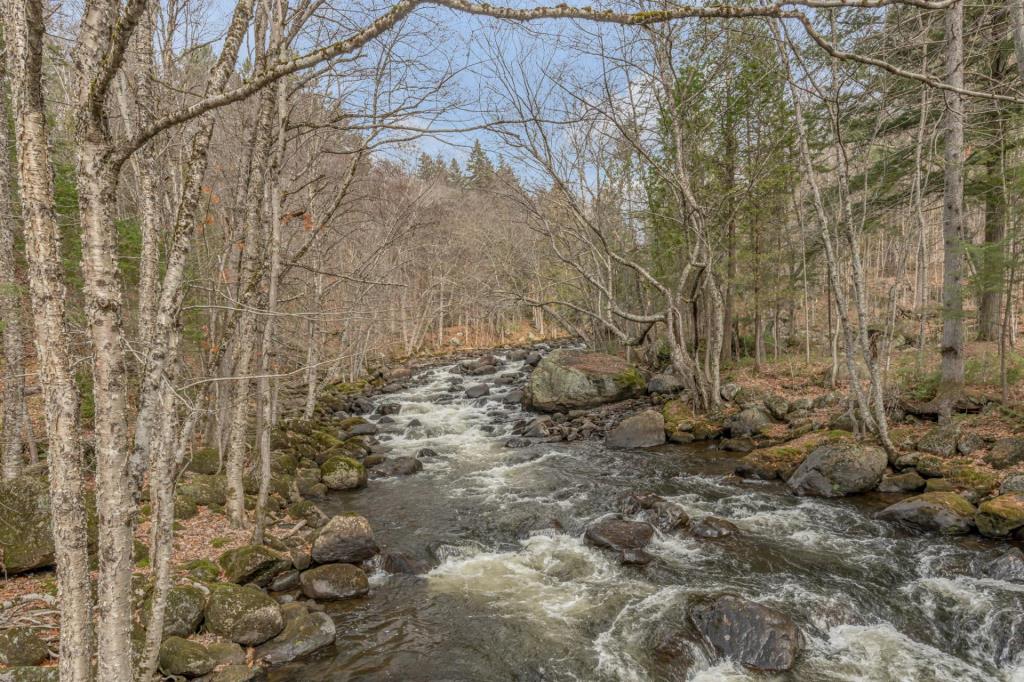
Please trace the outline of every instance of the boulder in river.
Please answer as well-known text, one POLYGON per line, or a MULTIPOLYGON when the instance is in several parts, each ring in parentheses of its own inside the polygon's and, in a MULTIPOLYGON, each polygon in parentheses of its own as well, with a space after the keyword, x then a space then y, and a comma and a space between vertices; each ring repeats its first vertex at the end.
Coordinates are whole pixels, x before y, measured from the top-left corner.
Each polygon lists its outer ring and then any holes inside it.
POLYGON ((611 429, 606 436, 606 445, 613 448, 634 448, 651 447, 663 444, 665 440, 665 423, 662 414, 654 410, 646 410, 640 413, 630 416, 611 429))
POLYGON ((388 551, 381 554, 380 559, 380 565, 381 569, 391 574, 420 575, 429 572, 430 566, 424 561, 403 552, 392 551, 388 551))
POLYGON ((320 531, 313 543, 312 552, 312 559, 318 563, 357 563, 371 558, 378 553, 379 549, 368 521, 365 517, 354 515, 339 515, 332 518, 320 531))
POLYGON ((925 493, 902 500, 884 509, 876 514, 876 518, 901 523, 921 529, 949 535, 966 534, 974 527, 975 508, 964 498, 955 492, 932 492, 925 493))
POLYGON ((900 474, 884 475, 877 489, 880 492, 886 493, 907 492, 915 492, 924 488, 927 482, 915 471, 911 470, 900 474))
POLYGON ((878 447, 850 442, 841 442, 820 446, 812 451, 788 480, 789 488, 798 495, 825 497, 836 497, 866 492, 875 489, 881 481, 888 461, 885 451, 878 447))
POLYGON ((369 584, 366 574, 357 566, 351 564, 333 563, 314 567, 302 572, 300 576, 300 582, 303 593, 306 597, 316 600, 339 600, 366 595, 369 591, 369 584))
POLYGON ((739 532, 739 528, 734 524, 722 518, 711 516, 706 516, 691 525, 691 531, 694 536, 706 539, 716 539, 730 536, 739 532))
POLYGON ((975 521, 980 533, 988 537, 1006 537, 1024 527, 1024 493, 1008 493, 982 502, 978 509, 975 521))
POLYGON ((798 626, 789 616, 777 610, 732 594, 722 594, 691 606, 688 613, 690 620, 708 643, 721 655, 754 670, 769 672, 781 672, 792 668, 804 646, 804 638, 798 626))
POLYGON ((367 481, 367 473, 363 464, 349 457, 341 455, 336 455, 326 460, 321 467, 321 476, 324 484, 331 490, 347 490, 365 486, 367 481))
POLYGON ((620 358, 601 353, 561 349, 552 352, 541 360, 530 376, 526 390, 528 404, 538 410, 550 412, 589 408, 642 395, 646 387, 646 381, 637 369, 620 358))
POLYGON ((418 458, 411 456, 400 456, 398 457, 389 457, 372 469, 371 473, 373 478, 391 477, 398 476, 407 476, 420 472, 423 468, 423 464, 418 458))
POLYGON ((490 387, 486 384, 476 384, 469 387, 465 390, 465 397, 472 399, 479 398, 490 394, 490 387))
POLYGON ((735 469, 736 474, 741 477, 762 480, 789 479, 811 451, 823 445, 841 442, 850 439, 850 434, 839 431, 827 431, 807 434, 784 444, 767 448, 756 449, 740 460, 735 469))
POLYGON ((1011 582, 1024 582, 1024 552, 1019 548, 1014 547, 1009 550, 999 557, 988 564, 984 569, 985 575, 991 578, 1011 582))
POLYGON ((283 620, 279 605, 258 588, 227 583, 213 585, 206 607, 205 614, 205 630, 245 646, 257 645, 277 635, 283 628, 283 620))
POLYGON ((629 492, 619 498, 619 509, 625 514, 639 516, 664 532, 670 532, 688 525, 689 517, 684 508, 678 504, 667 500, 651 492, 629 492))
POLYGON ((280 665, 308 655, 333 643, 335 639, 336 629, 332 618, 323 612, 313 612, 298 615, 289 620, 279 635, 257 647, 255 651, 255 660, 270 665, 280 665))
POLYGON ((653 537, 654 529, 649 523, 632 521, 612 517, 608 517, 594 522, 587 527, 584 537, 588 543, 598 547, 619 551, 641 549, 645 547, 653 537))

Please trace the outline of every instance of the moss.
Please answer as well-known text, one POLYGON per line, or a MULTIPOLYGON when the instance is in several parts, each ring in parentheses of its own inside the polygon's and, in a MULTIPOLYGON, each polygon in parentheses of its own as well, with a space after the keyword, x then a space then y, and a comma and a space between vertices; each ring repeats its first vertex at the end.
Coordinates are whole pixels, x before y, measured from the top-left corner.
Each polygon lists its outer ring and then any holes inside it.
POLYGON ((221 571, 220 567, 212 561, 207 559, 199 559, 188 562, 185 567, 190 576, 201 582, 215 582, 219 579, 221 571))
POLYGON ((984 494, 993 490, 1000 484, 1000 477, 993 472, 974 465, 960 465, 948 466, 945 471, 945 477, 955 487, 969 489, 984 494))
POLYGON ((349 430, 354 427, 361 424, 366 424, 367 420, 362 417, 357 416, 353 416, 340 421, 337 426, 341 430, 349 430))
POLYGON ((851 440, 851 434, 845 431, 833 430, 808 434, 782 445, 755 450, 743 458, 737 466, 736 473, 745 477, 771 480, 777 478, 786 480, 812 451, 821 445, 851 440))
POLYGON ((979 530, 983 535, 990 537, 1004 537, 1018 529, 1024 527, 1024 494, 1014 493, 1008 493, 986 501, 980 505, 976 518, 976 522, 979 530))
POLYGON ((629 367, 615 376, 615 380, 620 386, 627 387, 642 391, 646 389, 646 382, 642 374, 634 367, 629 367))
POLYGON ((324 483, 329 488, 335 490, 343 490, 361 487, 366 485, 367 475, 365 467, 359 462, 349 457, 343 456, 335 456, 325 461, 321 469, 321 475, 324 483))

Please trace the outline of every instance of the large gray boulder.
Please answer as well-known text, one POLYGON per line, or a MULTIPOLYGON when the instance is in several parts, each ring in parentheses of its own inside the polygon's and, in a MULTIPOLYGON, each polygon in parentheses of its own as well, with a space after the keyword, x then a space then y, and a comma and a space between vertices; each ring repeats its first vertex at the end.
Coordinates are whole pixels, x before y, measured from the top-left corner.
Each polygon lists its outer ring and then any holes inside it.
MULTIPOLYGON (((165 605, 163 633, 164 637, 174 636, 187 637, 197 630, 202 621, 207 599, 206 593, 198 587, 191 585, 179 585, 171 588, 168 592, 165 605)), ((145 617, 151 612, 151 598, 147 598, 142 611, 145 617)))
POLYGON ((619 551, 643 549, 653 537, 654 529, 652 524, 609 517, 594 522, 586 529, 584 537, 589 544, 599 547, 619 551))
POLYGON ((771 417, 760 407, 752 406, 744 409, 728 418, 724 425, 731 437, 735 438, 759 435, 762 429, 772 423, 771 417))
POLYGON ((55 562, 51 523, 50 500, 47 479, 40 476, 23 476, 11 480, 0 482, 0 541, 0 568, 9 575, 49 566, 55 562))
POLYGON ((318 566, 304 571, 300 576, 301 589, 306 597, 316 600, 339 600, 366 595, 369 591, 369 585, 367 575, 360 568, 351 564, 334 563, 318 566))
POLYGON ((362 487, 367 484, 367 473, 363 464, 352 458, 342 455, 336 455, 327 459, 321 466, 321 477, 324 484, 331 490, 348 490, 362 487))
POLYGON ((215 661, 206 648, 200 643, 176 636, 172 636, 162 642, 159 652, 159 669, 168 676, 197 677, 206 674, 212 671, 215 665, 215 661))
POLYGON ((367 519, 357 515, 339 515, 334 517, 321 529, 312 546, 312 559, 318 563, 357 563, 371 558, 378 553, 379 549, 374 537, 372 529, 367 519))
POLYGON ((1024 461, 1024 437, 1010 437, 996 441, 991 450, 984 458, 985 462, 995 469, 1003 469, 1011 467, 1024 461))
POLYGON ((255 646, 277 635, 285 627, 279 604, 257 588, 226 583, 213 586, 205 611, 206 630, 229 640, 245 646, 255 646))
POLYGON ((288 621, 284 629, 280 634, 256 648, 255 653, 256 660, 271 665, 280 665, 310 654, 333 643, 335 639, 336 631, 334 621, 324 612, 313 612, 296 616, 288 621))
POLYGON ((682 391, 685 387, 681 379, 673 374, 664 373, 660 374, 656 374, 647 382, 647 392, 650 394, 670 394, 682 391))
POLYGON ((949 535, 967 534, 974 526, 975 508, 965 499, 955 492, 929 492, 902 500, 884 509, 876 514, 876 518, 900 523, 924 530, 933 531, 949 535))
POLYGON ((729 594, 725 594, 697 603, 689 609, 690 620, 708 643, 721 655, 754 670, 770 672, 779 672, 791 669, 804 646, 804 638, 798 626, 785 614, 775 609, 729 594))
POLYGON ((531 374, 527 386, 526 397, 528 405, 538 410, 550 412, 589 408, 642 395, 647 387, 644 378, 637 369, 620 358, 601 353, 561 349, 552 352, 543 358, 531 374))
POLYGON ((265 588, 275 576, 291 567, 291 561, 289 557, 264 545, 245 545, 225 552, 219 557, 218 562, 228 580, 235 583, 242 584, 253 583, 265 588))
POLYGON ((654 410, 646 410, 646 411, 630 416, 611 429, 606 436, 606 445, 613 448, 634 448, 651 447, 663 444, 665 440, 665 422, 661 413, 654 410))
POLYGON ((811 452, 788 480, 789 487, 798 495, 826 497, 836 497, 865 492, 875 489, 881 481, 888 461, 885 451, 878 447, 848 442, 821 445, 811 452))

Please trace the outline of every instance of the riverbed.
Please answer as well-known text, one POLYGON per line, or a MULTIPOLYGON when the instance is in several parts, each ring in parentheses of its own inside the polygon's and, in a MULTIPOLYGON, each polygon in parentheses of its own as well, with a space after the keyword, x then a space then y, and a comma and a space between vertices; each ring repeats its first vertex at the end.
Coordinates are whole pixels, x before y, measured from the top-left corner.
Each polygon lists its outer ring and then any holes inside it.
POLYGON ((370 597, 327 606, 338 627, 338 643, 315 657, 274 671, 270 680, 534 681, 759 680, 987 681, 1024 682, 1024 585, 984 578, 981 567, 1004 552, 1007 545, 974 537, 952 538, 913 533, 872 518, 872 512, 898 498, 877 495, 835 500, 794 497, 782 485, 743 481, 731 475, 736 458, 710 444, 670 445, 643 451, 610 451, 598 442, 536 443, 524 448, 505 447, 515 422, 529 415, 500 399, 513 385, 493 386, 485 399, 465 398, 460 383, 492 382, 500 375, 520 376, 521 362, 508 362, 492 376, 464 378, 448 366, 427 369, 409 389, 376 398, 376 402, 402 405, 379 436, 393 455, 415 455, 425 447, 434 451, 417 475, 374 480, 364 490, 334 495, 320 506, 329 514, 356 512, 369 518, 382 547, 414 556, 433 567, 422 577, 374 572, 370 597), (769 677, 720 659, 691 635, 685 614, 692 599, 729 591, 787 612, 802 628, 807 646, 792 672, 769 677), (616 510, 619 496, 637 490, 652 491, 683 506, 693 520, 710 514, 733 522, 741 532, 722 539, 697 539, 684 533, 657 536, 646 550, 656 558, 648 566, 622 566, 613 554, 584 544, 586 524, 616 510))

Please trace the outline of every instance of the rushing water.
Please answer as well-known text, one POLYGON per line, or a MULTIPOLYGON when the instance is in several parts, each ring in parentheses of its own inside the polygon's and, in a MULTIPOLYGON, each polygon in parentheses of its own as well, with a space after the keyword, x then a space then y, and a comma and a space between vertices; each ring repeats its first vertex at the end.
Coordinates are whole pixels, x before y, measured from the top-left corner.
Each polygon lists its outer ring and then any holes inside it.
MULTIPOLYGON (((273 672, 271 680, 531 681, 550 680, 735 680, 1024 681, 1024 586, 982 578, 980 568, 1006 548, 977 538, 950 539, 909 533, 870 517, 887 500, 878 496, 836 501, 794 497, 775 484, 741 482, 730 476, 735 459, 711 446, 671 446, 645 451, 610 451, 595 442, 543 443, 519 450, 503 446, 521 410, 498 402, 505 387, 494 387, 487 400, 470 400, 446 391, 459 376, 445 367, 427 370, 415 387, 377 400, 403 404, 384 436, 392 455, 412 455, 426 446, 439 452, 418 475, 372 481, 368 489, 331 498, 323 507, 330 514, 353 510, 370 518, 381 546, 416 556, 435 566, 425 577, 373 573, 370 597, 328 606, 339 630, 337 645, 314 658, 273 672), (767 678, 713 657, 704 648, 672 635, 685 629, 687 604, 693 597, 727 590, 781 609, 801 624, 808 645, 792 673, 767 678), (683 534, 657 537, 647 549, 656 559, 646 567, 620 566, 612 554, 583 544, 582 533, 588 522, 616 509, 616 498, 630 490, 651 490, 683 506, 694 520, 710 514, 732 520, 742 531, 729 539, 701 540, 683 534)), ((498 374, 519 370, 520 363, 508 363, 498 374)), ((466 386, 496 377, 465 378, 466 386)))

